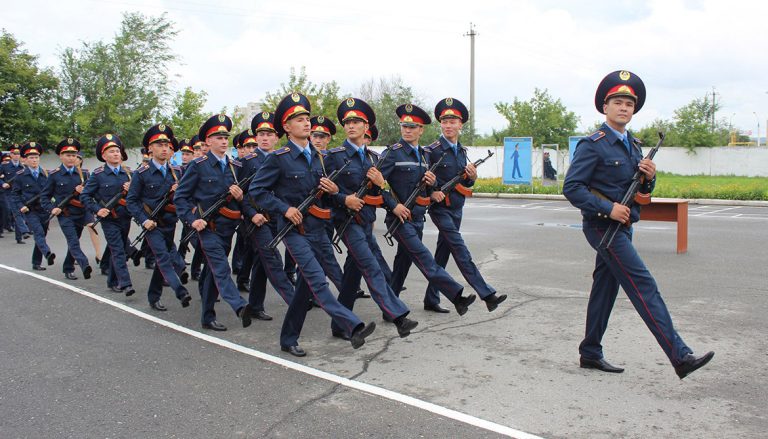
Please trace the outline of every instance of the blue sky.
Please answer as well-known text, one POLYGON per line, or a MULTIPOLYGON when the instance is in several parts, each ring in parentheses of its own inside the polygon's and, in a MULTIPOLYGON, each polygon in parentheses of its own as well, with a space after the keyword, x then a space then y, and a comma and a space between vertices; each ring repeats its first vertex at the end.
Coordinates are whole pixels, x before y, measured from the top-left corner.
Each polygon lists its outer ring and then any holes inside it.
POLYGON ((58 68, 58 53, 67 46, 79 46, 80 42, 110 38, 119 24, 121 11, 139 11, 149 14, 167 13, 181 31, 174 45, 183 62, 174 69, 177 84, 209 92, 208 111, 258 100, 286 80, 291 67, 306 66, 311 81, 338 81, 344 94, 354 94, 362 82, 374 78, 398 75, 429 104, 449 95, 469 103, 469 40, 465 35, 471 22, 476 23, 476 125, 480 132, 503 128, 506 122, 493 108, 494 102, 530 98, 535 87, 546 88, 581 118, 580 127, 588 127, 601 118, 592 105, 595 86, 607 72, 627 68, 642 77, 649 91, 647 103, 632 123, 638 128, 657 118, 672 118, 674 109, 715 90, 724 107, 718 115, 744 130, 756 131, 758 116, 763 134, 768 116, 768 91, 765 20, 768 15, 768 2, 655 0, 651 1, 560 1, 494 0, 470 2, 393 0, 384 2, 317 1, 299 0, 276 2, 232 0, 218 3, 195 0, 76 0, 61 2, 30 0, 21 3, 5 1, 0 26, 24 41, 29 52, 40 55, 40 63, 58 68))

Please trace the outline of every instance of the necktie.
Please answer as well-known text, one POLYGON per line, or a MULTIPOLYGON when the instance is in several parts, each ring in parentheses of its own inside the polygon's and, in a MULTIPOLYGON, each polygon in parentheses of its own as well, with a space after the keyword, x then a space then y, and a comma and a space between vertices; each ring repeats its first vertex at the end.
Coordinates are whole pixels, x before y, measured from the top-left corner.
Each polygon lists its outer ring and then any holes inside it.
POLYGON ((37 170, 33 170, 32 173, 34 179, 37 180, 38 176, 38 172, 37 170))
POLYGON ((309 149, 308 147, 302 151, 309 165, 310 164, 311 166, 311 154, 309 149))
POLYGON ((453 150, 454 155, 457 155, 457 145, 453 144, 451 144, 452 152, 453 150))
POLYGON ((631 148, 628 140, 628 136, 625 135, 623 138, 623 142, 629 154, 631 155, 631 148))
POLYGON ((365 164, 365 153, 363 148, 358 149, 359 155, 363 164, 365 164))
POLYGON ((114 168, 114 170, 113 170, 115 175, 119 175, 119 168, 114 168))
POLYGON ((413 148, 417 158, 417 162, 420 163, 421 163, 421 159, 418 147, 415 147, 413 148))
POLYGON ((165 166, 162 166, 161 168, 160 166, 160 170, 164 178, 166 177, 166 175, 167 171, 165 166))
POLYGON ((226 159, 222 159, 224 160, 220 160, 221 168, 222 172, 226 172, 226 167, 227 163, 226 159))

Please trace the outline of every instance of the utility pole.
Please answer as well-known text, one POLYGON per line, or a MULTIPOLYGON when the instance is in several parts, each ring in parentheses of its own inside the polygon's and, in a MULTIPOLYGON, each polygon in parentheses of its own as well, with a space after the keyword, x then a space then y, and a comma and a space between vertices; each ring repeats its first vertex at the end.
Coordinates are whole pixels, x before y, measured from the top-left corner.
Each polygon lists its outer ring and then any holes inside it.
POLYGON ((476 115, 475 110, 475 95, 474 91, 475 79, 475 36, 477 35, 474 24, 470 23, 470 29, 468 33, 464 34, 464 36, 469 36, 471 43, 470 68, 470 138, 469 144, 470 146, 474 145, 475 123, 475 119, 476 115))
POLYGON ((712 86, 712 113, 711 128, 713 133, 715 130, 715 121, 716 115, 715 117, 716 105, 716 95, 715 86, 712 86))

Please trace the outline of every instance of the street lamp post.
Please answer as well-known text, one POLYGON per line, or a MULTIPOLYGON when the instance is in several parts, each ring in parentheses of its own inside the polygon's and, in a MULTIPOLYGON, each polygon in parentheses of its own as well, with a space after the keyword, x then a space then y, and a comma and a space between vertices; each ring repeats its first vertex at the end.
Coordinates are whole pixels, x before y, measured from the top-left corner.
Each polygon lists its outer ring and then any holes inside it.
POLYGON ((756 142, 756 143, 759 148, 760 144, 760 121, 759 117, 756 112, 753 112, 754 116, 755 115, 757 123, 756 142))

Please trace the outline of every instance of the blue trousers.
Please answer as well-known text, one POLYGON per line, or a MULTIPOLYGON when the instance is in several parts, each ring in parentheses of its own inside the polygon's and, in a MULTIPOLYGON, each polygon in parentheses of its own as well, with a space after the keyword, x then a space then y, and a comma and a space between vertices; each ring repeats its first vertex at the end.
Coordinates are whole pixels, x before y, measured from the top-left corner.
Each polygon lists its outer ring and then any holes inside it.
POLYGON ((66 240, 68 249, 66 256, 63 262, 63 273, 73 273, 75 269, 73 265, 76 260, 82 271, 90 265, 87 257, 82 250, 80 244, 80 238, 87 219, 82 214, 76 215, 70 215, 66 216, 62 213, 57 218, 63 234, 66 240))
POLYGON ((210 323, 217 319, 214 308, 215 300, 220 296, 228 303, 235 313, 248 304, 240 295, 234 282, 231 277, 231 270, 229 264, 228 257, 231 247, 232 236, 234 231, 221 230, 214 232, 209 229, 205 229, 197 233, 200 247, 206 264, 204 271, 205 275, 201 279, 202 311, 201 320, 203 324, 210 323))
MULTIPOLYGON (((268 249, 269 242, 273 239, 273 234, 268 226, 255 227, 249 238, 251 244, 244 246, 251 249, 253 256, 249 289, 249 301, 254 311, 263 311, 266 292, 266 283, 267 279, 286 304, 290 305, 294 298, 295 294, 294 288, 288 279, 283 268, 283 262, 277 249, 268 249)), ((244 270, 248 262, 244 260, 244 270)))
POLYGON ((148 299, 149 303, 155 303, 160 299, 163 287, 163 280, 166 281, 175 293, 179 300, 188 294, 187 290, 181 283, 179 276, 186 268, 184 261, 179 254, 174 243, 174 238, 175 228, 169 228, 165 227, 151 230, 145 236, 145 241, 149 249, 154 256, 156 262, 148 289, 148 299))
MULTIPOLYGON (((288 233, 283 241, 290 256, 295 260, 298 272, 306 286, 297 288, 293 300, 287 310, 281 331, 280 344, 286 347, 298 345, 298 341, 308 309, 307 305, 310 297, 334 320, 344 333, 350 336, 357 327, 363 325, 362 321, 349 309, 339 303, 331 292, 326 279, 326 275, 319 260, 323 258, 321 242, 326 241, 331 248, 324 228, 318 228, 303 235, 294 230, 288 233)), ((332 247, 329 254, 333 257, 332 247)))
MULTIPOLYGON (((398 243, 398 247, 393 266, 392 289, 398 296, 413 262, 428 281, 434 285, 452 302, 461 295, 464 287, 455 281, 445 269, 436 263, 431 253, 422 242, 424 221, 407 221, 399 226, 393 236, 398 243)), ((393 221, 399 221, 392 215, 387 215, 386 223, 389 227, 393 221)))
POLYGON ((45 222, 49 215, 49 214, 39 209, 34 209, 23 215, 24 220, 31 231, 32 231, 35 244, 32 255, 32 265, 41 265, 43 256, 46 256, 51 252, 46 240, 49 224, 45 222))
POLYGON ((120 217, 116 218, 107 217, 101 221, 103 233, 108 246, 110 267, 107 282, 107 287, 117 287, 121 288, 132 287, 132 283, 126 262, 126 246, 128 243, 128 235, 130 227, 130 217, 120 217))
MULTIPOLYGON (((434 258, 438 265, 445 268, 448 262, 449 256, 453 256, 454 261, 465 279, 482 299, 496 293, 495 289, 486 282, 476 266, 459 230, 461 225, 462 213, 461 209, 430 208, 429 214, 432 221, 437 227, 439 231, 434 258)), ((439 304, 439 292, 431 282, 426 289, 424 300, 425 305, 439 304)))
MULTIPOLYGON (((343 282, 343 287, 340 292, 338 299, 341 304, 352 310, 356 299, 360 278, 354 274, 360 273, 365 280, 372 298, 382 311, 386 315, 392 319, 409 314, 408 308, 393 291, 387 282, 379 263, 370 246, 371 233, 368 225, 361 225, 351 222, 341 237, 347 249, 348 257, 355 264, 356 272, 351 275, 347 272, 344 273, 343 282)), ((331 327, 335 331, 342 330, 333 322, 331 327)))
POLYGON ((594 359, 603 359, 601 340, 606 330, 611 311, 618 293, 619 285, 623 288, 631 302, 673 365, 678 365, 683 357, 692 351, 683 341, 674 328, 671 317, 658 289, 655 281, 639 256, 632 243, 631 228, 621 227, 612 244, 607 250, 599 249, 599 244, 611 221, 584 221, 583 231, 589 243, 597 252, 592 288, 588 302, 585 337, 579 347, 580 354, 585 358, 594 359))
POLYGON ((24 219, 24 215, 19 212, 19 210, 14 207, 9 195, 6 198, 6 205, 9 211, 14 222, 14 228, 16 240, 18 241, 22 240, 22 235, 30 232, 30 230, 24 219))

